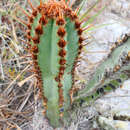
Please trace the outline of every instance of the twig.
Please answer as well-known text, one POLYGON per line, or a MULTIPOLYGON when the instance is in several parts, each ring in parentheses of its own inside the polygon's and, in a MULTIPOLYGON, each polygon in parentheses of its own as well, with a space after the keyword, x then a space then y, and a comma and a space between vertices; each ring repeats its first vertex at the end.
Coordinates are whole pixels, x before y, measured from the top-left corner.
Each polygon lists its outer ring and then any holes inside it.
MULTIPOLYGON (((27 97, 25 97, 23 102, 19 108, 18 111, 21 112, 24 107, 28 101, 28 100, 31 95, 31 93, 29 93, 27 97)), ((31 92, 29 91, 32 89, 33 83, 31 83, 27 91, 27 92, 31 92)))
POLYGON ((15 83, 18 78, 20 78, 20 77, 23 73, 24 72, 31 66, 29 65, 23 70, 22 71, 19 75, 18 73, 18 75, 9 85, 4 91, 3 93, 8 95, 11 91, 13 88, 13 87, 9 90, 10 87, 15 83))
POLYGON ((3 76, 1 76, 4 81, 5 78, 3 68, 2 61, 1 60, 1 56, 0 59, 0 63, 1 75, 3 76))
POLYGON ((19 46, 17 46, 18 41, 15 30, 16 30, 14 26, 14 24, 11 18, 12 31, 14 39, 14 43, 12 40, 12 42, 16 48, 16 52, 19 53, 19 49, 20 51, 19 46))
POLYGON ((23 80, 18 83, 18 84, 20 87, 26 82, 34 77, 35 75, 34 74, 30 76, 23 80))

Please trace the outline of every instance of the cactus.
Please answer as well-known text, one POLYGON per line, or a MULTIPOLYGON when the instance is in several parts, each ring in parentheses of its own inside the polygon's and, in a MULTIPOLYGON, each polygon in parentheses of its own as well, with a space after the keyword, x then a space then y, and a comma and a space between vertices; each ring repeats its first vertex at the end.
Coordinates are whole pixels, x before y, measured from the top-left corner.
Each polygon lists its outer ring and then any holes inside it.
MULTIPOLYGON (((68 112, 67 112, 72 104, 73 100, 73 93, 75 92, 74 83, 74 74, 75 68, 79 59, 79 56, 82 51, 83 46, 84 46, 83 42, 86 38, 83 38, 82 34, 87 28, 85 27, 89 24, 87 22, 85 23, 87 13, 84 14, 79 18, 80 11, 83 5, 74 11, 71 8, 69 0, 62 0, 58 1, 54 0, 50 0, 47 2, 43 2, 40 0, 40 5, 34 8, 32 4, 29 0, 28 1, 32 9, 32 13, 28 14, 26 11, 21 8, 23 12, 28 18, 28 23, 21 20, 21 22, 27 26, 27 37, 29 42, 27 43, 29 54, 30 52, 33 62, 33 67, 34 65, 33 71, 37 79, 37 85, 40 91, 40 96, 43 100, 44 112, 43 112, 49 120, 51 125, 55 128, 63 125, 65 120, 68 116, 68 112)), ((121 84, 119 81, 120 80, 123 82, 128 77, 123 71, 118 78, 111 81, 111 76, 105 76, 106 72, 106 66, 113 69, 119 62, 120 57, 124 51, 120 51, 125 48, 127 53, 130 48, 128 43, 119 46, 105 62, 97 69, 95 74, 92 80, 88 83, 86 88, 78 92, 79 96, 74 102, 75 102, 81 106, 83 102, 89 102, 89 98, 91 100, 95 99, 100 96, 105 92, 112 88, 121 84), (104 86, 99 88, 95 91, 89 97, 84 97, 84 94, 89 93, 91 89, 92 91, 98 84, 99 86, 103 78, 108 78, 109 83, 103 84, 108 86, 104 88, 104 86), (112 62, 113 58, 117 57, 116 62, 112 62)))
POLYGON ((33 61, 34 69, 38 83, 39 88, 40 90, 40 94, 43 99, 44 112, 49 120, 50 120, 50 124, 54 127, 60 126, 63 115, 67 115, 67 111, 72 101, 72 96, 74 89, 73 84, 75 67, 78 60, 78 57, 81 52, 83 46, 82 42, 84 40, 82 36, 83 28, 81 28, 81 22, 78 17, 75 11, 74 11, 68 6, 70 2, 65 2, 64 0, 60 1, 51 0, 46 3, 40 1, 40 5, 38 7, 34 8, 29 0, 28 1, 32 9, 32 14, 28 15, 23 9, 24 14, 28 17, 29 23, 22 22, 27 25, 28 30, 27 31, 27 37, 29 41, 28 46, 29 52, 31 53, 33 61))
POLYGON ((84 89, 80 91, 79 91, 78 95, 80 95, 81 96, 84 92, 85 90, 85 93, 90 93, 93 89, 94 88, 100 84, 106 77, 109 77, 109 75, 112 71, 113 73, 115 72, 121 68, 122 64, 124 58, 127 58, 124 56, 128 56, 127 55, 130 50, 130 41, 129 36, 125 35, 124 35, 122 39, 117 42, 116 41, 114 45, 113 43, 113 47, 111 48, 111 52, 105 60, 100 65, 96 70, 92 78, 88 83, 84 89))
MULTIPOLYGON (((81 89, 82 94, 79 94, 79 96, 74 99, 73 105, 80 106, 84 105, 89 105, 93 102, 98 98, 105 94, 105 93, 110 92, 115 89, 122 85, 123 82, 129 78, 130 74, 129 69, 130 71, 130 40, 129 36, 125 35, 123 39, 118 42, 114 43, 117 44, 113 46, 116 48, 112 48, 112 52, 109 56, 108 54, 107 60, 106 58, 103 63, 101 63, 94 74, 92 78, 88 83, 84 89, 84 93, 81 89)), ((80 91, 78 92, 80 93, 80 91)))
POLYGON ((122 83, 126 80, 128 80, 130 73, 129 74, 130 67, 130 65, 129 61, 126 65, 122 66, 121 70, 118 72, 117 72, 107 79, 105 79, 105 82, 99 86, 95 86, 95 87, 94 91, 93 91, 86 96, 83 96, 74 100, 73 105, 73 106, 78 107, 87 106, 92 104, 95 100, 99 98, 105 94, 114 90, 122 86, 122 83))

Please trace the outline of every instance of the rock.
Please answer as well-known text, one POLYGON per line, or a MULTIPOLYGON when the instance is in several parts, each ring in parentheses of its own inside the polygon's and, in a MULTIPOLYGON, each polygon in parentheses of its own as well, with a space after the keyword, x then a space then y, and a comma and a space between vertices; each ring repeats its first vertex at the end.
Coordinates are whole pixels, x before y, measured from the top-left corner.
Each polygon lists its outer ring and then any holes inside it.
POLYGON ((103 130, 129 130, 130 128, 130 122, 124 121, 122 121, 110 119, 103 117, 100 116, 98 119, 98 122, 100 126, 103 130))
POLYGON ((123 85, 123 87, 116 90, 115 91, 115 92, 108 93, 108 94, 103 97, 99 99, 95 102, 95 107, 97 111, 103 115, 114 117, 115 115, 119 117, 119 115, 125 116, 125 117, 129 119, 130 117, 130 102, 129 104, 130 98, 130 80, 126 81, 123 85))
POLYGON ((130 98, 130 79, 123 84, 123 87, 118 89, 114 92, 112 92, 97 100, 94 105, 98 113, 99 112, 103 117, 99 117, 99 122, 100 126, 106 130, 129 130, 130 128, 130 102, 129 104, 130 98), (106 117, 112 118, 110 119, 104 118, 106 117))

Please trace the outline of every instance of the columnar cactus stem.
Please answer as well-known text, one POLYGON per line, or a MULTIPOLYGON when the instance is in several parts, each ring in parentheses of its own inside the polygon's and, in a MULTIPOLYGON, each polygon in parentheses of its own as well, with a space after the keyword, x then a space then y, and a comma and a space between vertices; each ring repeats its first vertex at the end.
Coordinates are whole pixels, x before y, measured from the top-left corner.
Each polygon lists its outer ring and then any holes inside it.
POLYGON ((82 43, 84 39, 81 36, 83 31, 81 27, 81 24, 76 13, 69 7, 68 8, 69 2, 68 0, 67 4, 64 0, 59 1, 51 0, 47 3, 43 3, 40 0, 40 4, 38 7, 34 8, 29 0, 28 1, 32 9, 32 14, 28 15, 24 10, 23 13, 29 18, 29 23, 26 24, 28 29, 27 32, 27 37, 30 43, 31 52, 33 61, 34 69, 35 74, 38 81, 38 85, 41 93, 41 97, 43 97, 43 103, 46 115, 49 119, 52 126, 56 127, 60 126, 63 115, 66 114, 69 107, 72 102, 72 97, 74 90, 74 72, 78 57, 81 52, 83 46, 82 43))

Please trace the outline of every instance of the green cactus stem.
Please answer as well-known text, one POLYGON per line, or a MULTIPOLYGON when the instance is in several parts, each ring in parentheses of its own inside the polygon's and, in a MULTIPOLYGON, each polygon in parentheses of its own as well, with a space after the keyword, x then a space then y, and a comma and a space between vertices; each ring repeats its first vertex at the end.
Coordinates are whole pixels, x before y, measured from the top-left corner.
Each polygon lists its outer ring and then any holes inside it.
POLYGON ((78 95, 82 96, 81 97, 86 94, 90 93, 95 87, 96 86, 97 86, 107 77, 105 76, 110 76, 108 75, 111 71, 115 72, 119 69, 121 68, 123 60, 122 62, 122 60, 123 56, 127 55, 130 50, 130 40, 129 36, 125 35, 122 39, 115 43, 111 49, 112 53, 109 54, 107 58, 103 61, 96 70, 92 78, 87 84, 85 88, 78 92, 78 95))
POLYGON ((38 82, 38 86, 40 90, 40 94, 43 99, 44 112, 49 120, 51 125, 55 128, 61 126, 62 122, 62 118, 67 117, 67 111, 70 106, 72 102, 72 98, 74 90, 74 72, 76 64, 77 64, 78 58, 82 50, 83 44, 82 45, 83 39, 82 34, 83 30, 81 27, 81 23, 75 11, 68 7, 69 3, 63 0, 59 1, 53 0, 49 0, 48 3, 40 1, 40 5, 38 7, 34 8, 29 0, 28 1, 32 9, 32 14, 28 15, 26 14, 29 20, 26 24, 28 29, 27 30, 27 37, 29 42, 28 44, 29 52, 32 56, 34 68, 33 70, 36 76, 38 82))
POLYGON ((123 81, 127 80, 130 76, 130 40, 129 36, 125 35, 125 36, 121 41, 114 43, 118 46, 115 46, 114 50, 112 52, 104 62, 100 64, 91 80, 90 81, 86 86, 85 90, 84 88, 84 93, 83 92, 83 90, 81 90, 83 94, 78 94, 80 95, 77 97, 75 97, 73 104, 74 105, 82 106, 82 104, 87 105, 89 105, 97 99, 106 93, 110 92, 121 86, 123 83, 123 81))
POLYGON ((129 61, 126 65, 122 66, 121 70, 118 72, 117 72, 107 79, 106 79, 104 83, 98 87, 99 86, 95 86, 95 90, 87 95, 88 96, 81 97, 74 100, 73 105, 73 106, 78 107, 92 105, 93 102, 94 104, 94 101, 101 97, 109 92, 113 91, 118 88, 121 87, 122 87, 122 85, 124 81, 129 79, 130 77, 130 71, 129 73, 130 67, 130 63, 129 61))

